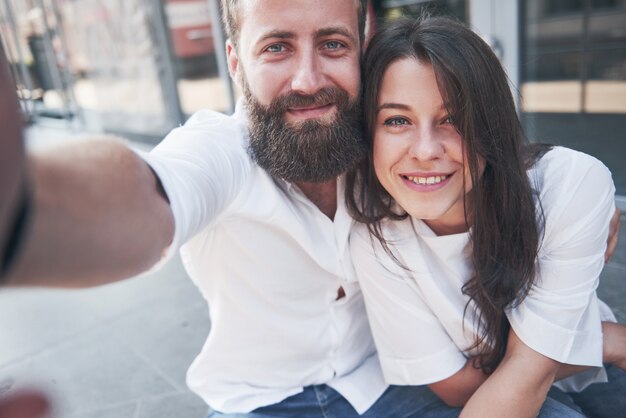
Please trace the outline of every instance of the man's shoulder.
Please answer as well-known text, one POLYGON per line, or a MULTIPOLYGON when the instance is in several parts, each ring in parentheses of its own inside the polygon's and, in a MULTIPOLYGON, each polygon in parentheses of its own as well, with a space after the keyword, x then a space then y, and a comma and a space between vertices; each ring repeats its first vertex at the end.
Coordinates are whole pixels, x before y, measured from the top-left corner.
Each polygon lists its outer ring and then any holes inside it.
POLYGON ((224 113, 208 109, 202 109, 192 114, 190 118, 185 122, 184 126, 191 126, 209 124, 232 124, 236 123, 236 118, 232 115, 228 115, 224 113))
POLYGON ((186 123, 177 129, 183 132, 199 132, 205 135, 208 140, 214 136, 227 137, 231 139, 247 136, 247 129, 240 119, 232 115, 227 115, 223 113, 206 109, 195 113, 188 119, 186 123))
POLYGON ((153 153, 189 152, 202 154, 206 152, 212 153, 218 150, 243 156, 247 154, 248 134, 247 127, 236 117, 210 110, 201 110, 192 115, 185 124, 172 130, 166 137, 155 149, 153 153))

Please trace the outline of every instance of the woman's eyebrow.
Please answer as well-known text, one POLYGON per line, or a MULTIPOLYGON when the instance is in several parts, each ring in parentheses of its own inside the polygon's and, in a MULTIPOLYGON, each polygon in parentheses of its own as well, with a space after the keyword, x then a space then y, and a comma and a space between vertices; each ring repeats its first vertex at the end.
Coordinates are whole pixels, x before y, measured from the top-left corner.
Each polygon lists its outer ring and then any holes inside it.
POLYGON ((380 112, 381 110, 388 109, 409 110, 411 108, 407 105, 399 103, 387 102, 388 103, 384 103, 378 107, 377 111, 380 112))

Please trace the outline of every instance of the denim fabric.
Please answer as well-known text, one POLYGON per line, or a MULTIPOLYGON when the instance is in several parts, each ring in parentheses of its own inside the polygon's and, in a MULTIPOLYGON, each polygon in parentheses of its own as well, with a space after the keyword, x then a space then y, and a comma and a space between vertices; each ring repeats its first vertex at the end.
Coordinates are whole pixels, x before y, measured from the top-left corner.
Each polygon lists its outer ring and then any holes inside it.
POLYGON ((259 408, 248 414, 223 414, 216 412, 209 413, 208 418, 282 418, 287 417, 310 418, 379 418, 384 417, 405 418, 414 417, 437 418, 458 417, 460 409, 446 407, 426 386, 390 386, 378 400, 364 414, 359 416, 353 408, 338 392, 326 385, 306 386, 303 392, 288 398, 277 404, 259 408))
MULTIPOLYGON (((288 398, 277 404, 259 408, 252 412, 248 413, 223 414, 215 411, 209 413, 208 418, 285 418, 289 417, 306 418, 355 418, 360 417, 349 403, 336 391, 325 385, 307 386, 303 392, 288 398)), ((390 386, 371 408, 364 413, 361 418, 449 418, 458 417, 461 408, 452 408, 447 406, 426 386, 390 386)), ((554 399, 548 398, 540 411, 539 418, 584 418, 584 416, 554 399)))
POLYGON ((538 418, 585 418, 585 415, 582 414, 576 406, 569 405, 568 403, 560 401, 551 396, 548 396, 541 409, 538 415, 538 418))
POLYGON ((585 415, 590 418, 621 418, 626 417, 626 371, 610 365, 605 365, 609 381, 606 383, 596 383, 591 385, 581 392, 577 393, 566 393, 573 403, 580 408, 585 415))

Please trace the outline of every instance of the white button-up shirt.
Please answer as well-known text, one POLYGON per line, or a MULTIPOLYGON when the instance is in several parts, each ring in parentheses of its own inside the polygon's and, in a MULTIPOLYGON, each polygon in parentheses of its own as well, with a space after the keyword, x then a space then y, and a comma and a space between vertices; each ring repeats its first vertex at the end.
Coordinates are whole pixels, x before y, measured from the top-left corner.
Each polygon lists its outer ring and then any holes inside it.
POLYGON ((342 394, 359 413, 364 412, 386 389, 371 336, 360 289, 355 281, 347 242, 352 222, 343 203, 343 187, 338 187, 338 208, 334 220, 329 219, 294 185, 271 177, 251 160, 247 152, 248 134, 244 109, 241 105, 232 117, 209 111, 198 112, 184 126, 174 130, 145 158, 157 174, 169 198, 175 221, 174 249, 184 243, 181 252, 186 269, 208 302, 212 326, 206 343, 188 371, 187 384, 214 409, 224 412, 248 412, 258 407, 275 403, 300 392, 304 386, 326 383, 342 394), (337 300, 339 287, 344 288, 346 296, 337 300))
MULTIPOLYGON (((560 381, 556 385, 567 391, 580 391, 591 383, 606 381, 606 373, 602 366, 602 338, 601 320, 616 321, 610 309, 598 299, 595 292, 604 261, 609 222, 614 212, 614 187, 609 170, 595 158, 566 148, 554 147, 527 174, 539 195, 546 222, 536 262, 537 277, 528 295, 516 306, 506 311, 511 327, 526 345, 539 353, 562 363, 595 367, 560 381)), ((372 239, 364 225, 353 228, 350 244, 356 268, 367 305, 370 321, 386 380, 391 384, 420 385, 441 381, 457 373, 476 352, 472 347, 476 339, 477 325, 472 314, 472 305, 466 310, 469 297, 461 290, 474 273, 471 257, 471 246, 468 233, 437 237, 423 221, 408 218, 402 221, 388 221, 383 224, 383 234, 392 244, 397 258, 406 268, 402 268, 384 250, 378 241, 372 239)), ((501 245, 519 245, 504 241, 501 245)))

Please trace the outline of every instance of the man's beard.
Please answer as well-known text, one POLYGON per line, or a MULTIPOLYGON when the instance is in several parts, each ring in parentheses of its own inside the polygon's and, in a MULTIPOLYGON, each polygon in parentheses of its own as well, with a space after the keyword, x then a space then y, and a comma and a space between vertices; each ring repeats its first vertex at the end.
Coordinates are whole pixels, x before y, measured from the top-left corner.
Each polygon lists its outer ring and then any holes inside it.
POLYGON ((336 87, 324 88, 313 95, 304 95, 292 93, 274 99, 269 106, 264 106, 258 102, 244 82, 244 94, 246 99, 250 131, 250 141, 249 150, 254 161, 271 175, 290 182, 322 182, 330 180, 354 167, 365 156, 366 147, 363 135, 359 99, 351 101, 347 92, 336 87), (287 122, 286 117, 287 109, 311 106, 321 106, 330 103, 335 104, 335 117, 330 121, 312 119, 294 123, 287 122))

